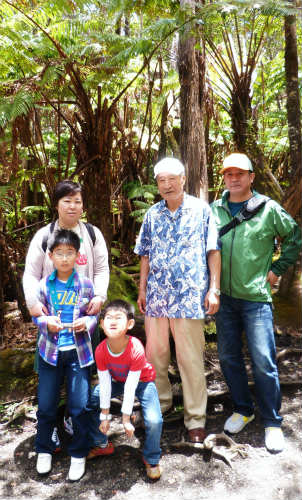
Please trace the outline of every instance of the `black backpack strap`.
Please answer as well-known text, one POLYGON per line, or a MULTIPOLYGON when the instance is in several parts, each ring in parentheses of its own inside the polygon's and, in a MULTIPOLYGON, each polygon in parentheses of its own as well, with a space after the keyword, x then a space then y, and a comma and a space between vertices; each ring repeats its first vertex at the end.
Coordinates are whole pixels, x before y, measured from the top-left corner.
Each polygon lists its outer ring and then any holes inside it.
POLYGON ((257 214, 257 213, 265 204, 270 198, 266 196, 262 195, 256 197, 254 196, 248 200, 248 201, 234 217, 229 223, 220 228, 219 233, 219 237, 221 237, 229 231, 244 221, 249 220, 257 214))
POLYGON ((42 249, 44 253, 45 253, 47 249, 47 245, 49 236, 53 233, 55 225, 55 221, 54 221, 52 222, 51 222, 48 233, 47 233, 43 236, 42 245, 42 249))
POLYGON ((85 223, 86 228, 93 244, 94 247, 96 240, 96 238, 95 231, 93 225, 89 223, 85 223))

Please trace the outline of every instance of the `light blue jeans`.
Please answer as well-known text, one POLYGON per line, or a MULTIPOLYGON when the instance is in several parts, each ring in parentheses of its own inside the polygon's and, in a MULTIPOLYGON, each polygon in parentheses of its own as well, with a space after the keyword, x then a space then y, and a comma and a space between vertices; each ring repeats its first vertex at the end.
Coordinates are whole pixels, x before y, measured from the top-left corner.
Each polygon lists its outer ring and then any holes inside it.
POLYGON ((227 384, 230 390, 234 406, 234 411, 246 416, 251 416, 255 411, 248 384, 248 379, 242 351, 243 345, 242 335, 244 330, 251 361, 253 375, 255 383, 255 393, 261 416, 265 427, 271 426, 276 427, 281 427, 282 418, 279 414, 281 403, 281 394, 276 359, 276 351, 273 327, 272 307, 270 303, 254 302, 235 298, 222 294, 220 308, 216 316, 216 323, 218 339, 218 351, 221 368, 227 384))
MULTIPOLYGON (((146 462, 152 465, 158 464, 161 454, 160 442, 163 422, 157 390, 154 382, 139 382, 135 394, 141 405, 145 428, 145 441, 143 449, 143 456, 146 462)), ((94 436, 92 436, 92 430, 90 430, 90 434, 93 439, 94 443, 103 444, 107 442, 107 437, 98 430, 100 424, 99 417, 100 408, 99 391, 99 384, 92 389, 90 405, 94 410, 91 416, 94 421, 94 436)), ((112 391, 111 398, 124 394, 124 383, 112 381, 112 391)))

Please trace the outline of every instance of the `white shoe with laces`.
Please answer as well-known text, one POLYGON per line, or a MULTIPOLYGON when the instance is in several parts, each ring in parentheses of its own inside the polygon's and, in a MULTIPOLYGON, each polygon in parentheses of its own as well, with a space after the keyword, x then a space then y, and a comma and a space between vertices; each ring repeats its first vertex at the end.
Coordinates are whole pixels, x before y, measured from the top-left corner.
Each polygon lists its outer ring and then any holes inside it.
POLYGON ((70 469, 69 470, 68 479, 71 481, 77 481, 81 479, 85 472, 86 457, 76 458, 78 457, 71 457, 70 469))
POLYGON ((285 445, 283 431, 278 427, 266 427, 265 430, 265 445, 268 451, 277 453, 282 451, 283 450, 285 445))
POLYGON ((255 417, 256 416, 252 415, 248 417, 240 414, 236 412, 234 412, 226 421, 224 427, 224 431, 226 431, 232 434, 236 434, 240 432, 248 423, 252 421, 255 417))
POLYGON ((38 453, 37 461, 36 465, 36 469, 39 474, 46 474, 49 472, 50 472, 52 464, 52 455, 48 453, 38 453))

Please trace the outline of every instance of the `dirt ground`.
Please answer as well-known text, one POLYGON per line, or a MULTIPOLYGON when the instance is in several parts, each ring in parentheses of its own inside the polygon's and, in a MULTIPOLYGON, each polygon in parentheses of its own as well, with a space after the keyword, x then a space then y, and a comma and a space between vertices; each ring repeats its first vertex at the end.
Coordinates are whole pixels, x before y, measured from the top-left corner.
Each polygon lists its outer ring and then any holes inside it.
MULTIPOLYGON (((296 348, 297 338, 292 342, 291 338, 277 348, 279 353, 292 348, 291 358, 281 355, 279 366, 281 379, 287 381, 283 388, 282 414, 284 418, 283 428, 286 440, 286 448, 281 454, 270 454, 264 446, 264 432, 257 410, 255 419, 233 440, 244 445, 244 456, 238 454, 231 459, 231 466, 220 456, 202 450, 187 448, 175 448, 173 443, 180 440, 184 432, 182 421, 164 426, 162 441, 162 455, 161 464, 163 471, 161 479, 155 483, 147 479, 141 459, 141 449, 144 437, 144 429, 137 428, 134 440, 127 440, 122 429, 118 407, 113 408, 114 415, 111 439, 115 446, 115 454, 109 457, 100 457, 87 463, 85 476, 77 483, 67 482, 69 458, 64 450, 54 457, 52 472, 46 477, 39 477, 35 469, 36 457, 34 450, 35 423, 34 419, 35 405, 32 413, 18 419, 10 426, 3 424, 0 428, 1 455, 0 460, 0 499, 39 500, 109 499, 118 500, 173 500, 178 496, 185 500, 219 500, 226 497, 230 500, 297 500, 302 498, 302 455, 301 396, 302 388, 293 381, 301 380, 301 355, 296 348)), ((209 395, 207 425, 207 433, 221 433, 226 416, 232 413, 231 403, 228 394, 222 394, 226 387, 217 369, 217 358, 215 348, 208 347, 206 358, 209 395)), ((176 382, 174 386, 176 397, 179 386, 176 382)))

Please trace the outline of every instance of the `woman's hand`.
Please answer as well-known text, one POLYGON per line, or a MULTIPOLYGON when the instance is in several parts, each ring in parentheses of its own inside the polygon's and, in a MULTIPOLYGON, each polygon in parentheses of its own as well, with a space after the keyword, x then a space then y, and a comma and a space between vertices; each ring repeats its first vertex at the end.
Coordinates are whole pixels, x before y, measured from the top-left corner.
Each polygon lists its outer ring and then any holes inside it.
POLYGON ((97 315, 100 311, 103 304, 102 298, 99 296, 94 296, 90 301, 87 308, 86 313, 89 315, 97 315))
POLYGON ((49 313, 48 310, 46 306, 40 302, 37 302, 33 307, 29 309, 30 316, 37 317, 50 314, 49 313))

